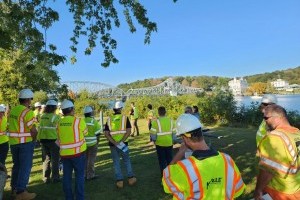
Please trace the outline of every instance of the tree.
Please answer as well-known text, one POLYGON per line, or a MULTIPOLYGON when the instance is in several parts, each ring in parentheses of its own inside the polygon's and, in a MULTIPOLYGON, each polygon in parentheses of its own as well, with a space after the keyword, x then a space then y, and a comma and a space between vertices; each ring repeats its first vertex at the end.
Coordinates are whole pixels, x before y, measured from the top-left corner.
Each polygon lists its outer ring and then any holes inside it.
POLYGON ((46 92, 41 90, 41 91, 34 92, 34 98, 33 103, 38 102, 40 102, 44 104, 47 102, 48 98, 47 94, 46 92))
POLYGON ((191 87, 199 88, 199 84, 197 80, 193 80, 191 84, 191 87))
POLYGON ((189 81, 188 83, 187 79, 185 79, 180 83, 185 86, 189 86, 189 81))
POLYGON ((261 94, 265 93, 267 88, 267 84, 262 82, 258 82, 251 84, 249 88, 248 87, 249 92, 251 92, 253 94, 261 94))
MULTIPOLYGON (((101 65, 106 68, 112 63, 119 62, 112 52, 117 48, 117 41, 111 37, 110 33, 113 27, 120 27, 119 14, 117 8, 121 8, 124 16, 129 27, 130 32, 135 32, 136 30, 133 19, 146 30, 145 34, 144 43, 149 45, 152 32, 157 32, 157 25, 148 19, 146 10, 143 5, 136 0, 121 0, 117 1, 109 0, 82 0, 78 1, 70 0, 65 0, 69 10, 73 15, 74 24, 73 35, 70 39, 72 41, 71 50, 76 54, 79 37, 86 37, 88 44, 84 52, 86 55, 90 55, 95 47, 100 44, 103 49, 104 59, 101 65)), ((56 65, 65 58, 55 53, 56 47, 52 44, 46 45, 46 32, 55 22, 59 20, 59 13, 52 8, 54 0, 52 4, 48 4, 49 0, 21 0, 17 1, 9 0, 0 1, 0 48, 8 49, 17 48, 24 50, 31 53, 35 59, 43 56, 43 52, 56 59, 56 65), (52 51, 52 55, 48 52, 47 47, 52 51)), ((71 62, 76 62, 76 57, 71 58, 71 62)))

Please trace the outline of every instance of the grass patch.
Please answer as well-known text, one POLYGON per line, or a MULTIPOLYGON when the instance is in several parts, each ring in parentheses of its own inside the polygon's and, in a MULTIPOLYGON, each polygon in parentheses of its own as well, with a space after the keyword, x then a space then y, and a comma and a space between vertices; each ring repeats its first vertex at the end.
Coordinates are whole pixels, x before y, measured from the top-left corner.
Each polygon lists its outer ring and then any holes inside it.
MULTIPOLYGON (((136 186, 129 186, 126 179, 124 189, 117 189, 115 185, 114 178, 112 161, 106 139, 102 136, 99 144, 97 158, 95 166, 96 172, 101 178, 91 181, 85 182, 85 191, 86 199, 91 200, 102 199, 111 200, 115 199, 122 200, 171 200, 172 196, 164 193, 162 187, 160 177, 160 171, 155 148, 146 144, 149 142, 149 135, 147 129, 145 120, 139 120, 139 124, 141 135, 130 139, 129 144, 132 166, 138 180, 136 186)), ((256 168, 257 162, 255 156, 256 147, 255 142, 256 129, 220 127, 213 128, 215 134, 225 136, 221 139, 206 139, 208 143, 212 144, 214 149, 230 154, 237 164, 242 174, 242 176, 247 186, 245 194, 238 199, 251 199, 255 184, 256 168)), ((41 148, 35 149, 33 164, 28 190, 37 193, 37 199, 44 200, 64 200, 64 195, 62 188, 62 183, 50 184, 44 184, 42 180, 42 171, 41 148)), ((10 199, 10 178, 7 182, 4 195, 4 199, 10 199)), ((6 165, 10 175, 12 166, 11 155, 9 154, 6 165)), ((125 169, 123 171, 126 178, 125 169)), ((174 148, 174 153, 177 151, 174 148)))

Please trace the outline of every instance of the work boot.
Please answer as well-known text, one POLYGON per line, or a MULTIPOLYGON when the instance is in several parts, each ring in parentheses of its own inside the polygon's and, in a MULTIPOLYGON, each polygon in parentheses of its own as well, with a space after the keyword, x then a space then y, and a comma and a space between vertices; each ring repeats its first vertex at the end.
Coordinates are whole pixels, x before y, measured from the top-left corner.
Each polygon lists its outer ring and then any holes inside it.
POLYGON ((128 183, 130 186, 134 185, 137 181, 138 180, 134 177, 132 177, 128 179, 128 183))
POLYGON ((117 180, 116 185, 118 188, 123 188, 123 181, 121 180, 122 181, 118 181, 117 180))
POLYGON ((36 194, 34 193, 29 193, 29 192, 25 190, 25 191, 19 194, 17 194, 15 200, 31 200, 35 198, 36 196, 36 194))

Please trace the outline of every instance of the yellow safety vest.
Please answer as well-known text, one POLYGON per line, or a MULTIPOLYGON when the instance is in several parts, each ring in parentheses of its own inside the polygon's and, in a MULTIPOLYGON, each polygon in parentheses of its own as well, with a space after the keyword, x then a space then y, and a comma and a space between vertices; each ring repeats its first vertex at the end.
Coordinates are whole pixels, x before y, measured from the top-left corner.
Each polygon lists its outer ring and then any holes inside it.
POLYGON ((256 143, 258 148, 259 144, 264 136, 267 134, 267 129, 268 131, 267 125, 265 121, 266 120, 263 120, 260 125, 256 135, 256 143))
POLYGON ((60 148, 60 155, 63 156, 70 156, 78 154, 83 152, 87 149, 86 144, 84 137, 87 133, 87 129, 86 124, 82 119, 74 117, 75 116, 68 116, 61 118, 61 119, 58 124, 58 136, 60 148))
POLYGON ((38 139, 53 139, 53 140, 57 139, 57 126, 60 119, 61 118, 57 115, 53 113, 45 113, 41 116, 40 121, 38 135, 38 139))
MULTIPOLYGON (((108 125, 110 130, 110 134, 115 141, 117 142, 121 141, 124 135, 125 133, 126 135, 126 125, 127 119, 125 115, 117 114, 110 117, 107 120, 107 125, 108 125)), ((128 141, 128 138, 125 140, 128 141)))
POLYGON ((8 142, 8 139, 9 141, 6 131, 7 133, 7 117, 5 116, 3 116, 1 120, 0 118, 0 144, 2 144, 8 142))
POLYGON ((15 145, 17 144, 31 142, 32 140, 30 129, 34 126, 36 126, 36 119, 35 119, 33 111, 29 109, 22 105, 18 105, 11 110, 8 120, 9 126, 8 124, 9 140, 10 145, 15 145))
POLYGON ((152 125, 149 133, 155 135, 156 140, 155 143, 156 145, 163 146, 172 146, 173 144, 173 135, 175 132, 175 127, 174 127, 172 119, 171 119, 167 117, 160 117, 156 120, 152 121, 152 125))
POLYGON ((207 159, 199 160, 192 156, 187 159, 180 161, 173 165, 169 165, 163 172, 163 184, 165 192, 173 194, 173 199, 181 200, 190 199, 204 199, 213 200, 226 199, 230 200, 235 198, 242 194, 245 186, 240 173, 237 167, 232 159, 229 155, 219 152, 219 155, 206 158, 207 159))
POLYGON ((274 175, 268 185, 272 189, 288 194, 292 194, 300 192, 300 158, 299 154, 300 146, 300 131, 295 128, 293 132, 288 132, 282 129, 277 129, 267 134, 262 140, 259 146, 259 152, 260 160, 259 165, 264 169, 270 172, 274 175), (296 145, 297 142, 298 148, 296 145))
POLYGON ((97 142, 97 136, 102 132, 102 128, 100 124, 95 119, 90 117, 87 117, 83 120, 85 120, 88 130, 88 134, 86 135, 85 136, 86 143, 88 147, 91 146, 95 145, 97 142))
POLYGON ((131 119, 134 120, 134 119, 138 119, 139 115, 139 112, 137 108, 135 106, 133 109, 134 112, 132 116, 131 114, 131 119))

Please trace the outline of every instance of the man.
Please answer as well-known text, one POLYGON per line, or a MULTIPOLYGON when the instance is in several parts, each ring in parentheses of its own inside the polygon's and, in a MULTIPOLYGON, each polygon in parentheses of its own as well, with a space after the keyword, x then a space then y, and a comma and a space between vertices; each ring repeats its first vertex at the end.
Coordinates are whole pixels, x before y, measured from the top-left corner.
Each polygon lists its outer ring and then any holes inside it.
POLYGON ((5 115, 5 107, 4 107, 0 105, 0 163, 2 163, 5 167, 5 163, 7 156, 9 148, 9 146, 8 141, 9 141, 6 131, 7 133, 7 117, 5 115))
POLYGON ((202 126, 197 118, 189 114, 183 114, 178 119, 176 124, 177 126, 177 135, 181 136, 184 142, 178 153, 183 156, 186 149, 189 148, 193 150, 193 154, 188 158, 180 161, 176 160, 177 163, 169 165, 163 172, 163 185, 165 192, 173 194, 173 199, 178 199, 182 200, 187 199, 233 199, 239 196, 243 193, 245 186, 240 173, 232 158, 228 155, 209 148, 203 137, 202 126))
POLYGON ((85 159, 86 143, 84 137, 87 133, 87 129, 86 124, 83 119, 78 118, 74 116, 74 104, 70 101, 65 99, 61 104, 61 108, 63 113, 63 117, 61 119, 58 124, 58 141, 60 148, 60 155, 62 160, 63 166, 63 188, 65 195, 65 200, 73 200, 74 198, 72 190, 72 175, 73 169, 75 172, 75 200, 84 200, 84 175, 85 159))
MULTIPOLYGON (((264 110, 266 106, 270 105, 275 104, 277 103, 277 99, 275 95, 269 94, 265 94, 262 98, 261 104, 260 107, 261 112, 264 113, 264 110)), ((263 119, 260 125, 256 135, 256 142, 257 148, 262 138, 267 134, 268 128, 264 119, 263 119)))
POLYGON ((129 185, 134 185, 137 180, 133 172, 129 155, 128 142, 128 138, 131 131, 131 127, 129 119, 125 116, 121 114, 123 106, 123 102, 117 101, 113 109, 115 115, 108 117, 107 122, 105 125, 104 132, 107 139, 108 139, 114 166, 116 182, 116 186, 119 188, 123 188, 124 183, 123 182, 123 176, 120 164, 120 155, 126 167, 128 180, 129 185))
POLYGON ((92 107, 90 106, 85 106, 84 110, 84 114, 85 118, 84 119, 86 123, 88 129, 88 133, 85 137, 86 142, 87 146, 86 156, 85 171, 85 176, 86 180, 92 180, 98 178, 98 175, 95 175, 95 171, 94 166, 97 154, 99 140, 100 134, 102 131, 102 125, 99 124, 97 120, 94 119, 94 112, 92 107))
POLYGON ((50 176, 51 174, 52 178, 52 182, 55 183, 60 182, 59 169, 59 158, 60 160, 59 151, 59 145, 58 147, 56 143, 57 137, 57 126, 60 119, 60 116, 55 114, 55 111, 57 106, 57 102, 54 100, 48 100, 46 104, 45 112, 41 115, 40 120, 40 126, 39 130, 38 137, 41 143, 43 155, 43 179, 44 183, 48 183, 51 181, 50 176))
POLYGON ((147 124, 149 131, 151 128, 151 124, 152 120, 155 120, 155 116, 154 111, 152 105, 153 104, 148 104, 147 107, 149 110, 147 114, 147 124))
POLYGON ((258 149, 260 159, 259 166, 260 167, 254 196, 256 200, 262 200, 263 192, 267 192, 273 199, 277 199, 300 200, 300 158, 299 154, 300 148, 300 130, 290 125, 288 121, 285 109, 275 104, 265 107, 264 112, 264 119, 271 131, 267 134, 264 137, 259 144, 258 149))
POLYGON ((34 115, 37 121, 38 122, 39 122, 41 114, 42 106, 43 105, 39 102, 36 102, 34 105, 34 109, 35 107, 34 111, 34 115))
POLYGON ((150 131, 152 140, 153 140, 156 146, 156 149, 160 168, 161 174, 161 176, 163 171, 172 160, 173 154, 173 139, 175 135, 175 128, 173 124, 173 120, 171 118, 167 117, 166 116, 166 111, 165 107, 162 106, 158 108, 158 114, 159 116, 157 120, 152 121, 152 126, 150 131))
POLYGON ((131 121, 133 132, 131 134, 132 138, 133 137, 135 136, 135 132, 136 132, 136 136, 139 136, 139 128, 137 123, 139 115, 139 111, 138 110, 135 106, 134 102, 131 102, 131 107, 133 112, 131 112, 131 121))
POLYGON ((8 120, 9 124, 8 126, 9 138, 9 142, 11 150, 13 163, 12 172, 11 183, 12 191, 12 195, 16 195, 16 200, 25 200, 34 199, 37 195, 34 193, 29 193, 26 189, 29 180, 30 172, 32 167, 32 163, 35 143, 36 137, 37 136, 36 121, 33 111, 29 109, 33 98, 33 92, 29 89, 22 89, 19 94, 19 105, 11 109, 10 114, 8 120))

